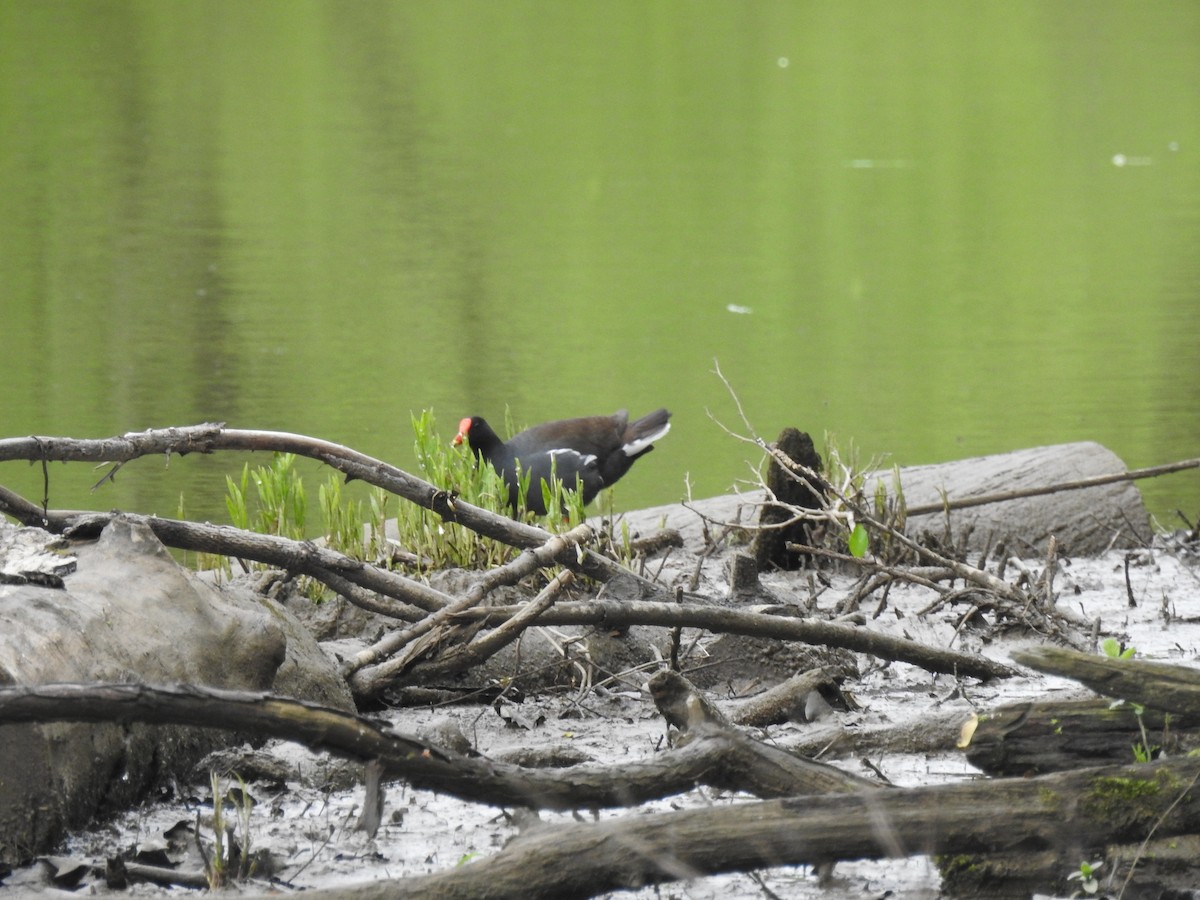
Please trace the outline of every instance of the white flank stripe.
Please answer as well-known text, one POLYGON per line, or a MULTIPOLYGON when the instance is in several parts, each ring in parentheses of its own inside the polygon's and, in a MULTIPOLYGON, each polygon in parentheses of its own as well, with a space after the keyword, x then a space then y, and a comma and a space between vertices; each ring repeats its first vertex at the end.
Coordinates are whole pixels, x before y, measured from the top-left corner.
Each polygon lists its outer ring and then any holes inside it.
POLYGON ((577 460, 581 466, 586 466, 596 461, 597 457, 591 454, 585 455, 571 448, 556 448, 548 451, 551 457, 562 455, 563 456, 568 456, 577 460))

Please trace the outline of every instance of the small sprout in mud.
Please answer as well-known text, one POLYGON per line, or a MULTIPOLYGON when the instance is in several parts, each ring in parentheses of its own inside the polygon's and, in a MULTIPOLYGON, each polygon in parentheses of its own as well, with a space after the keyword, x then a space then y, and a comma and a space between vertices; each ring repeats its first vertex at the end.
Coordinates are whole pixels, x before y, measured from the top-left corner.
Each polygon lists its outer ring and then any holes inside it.
POLYGON ((238 787, 224 790, 221 778, 215 771, 210 771, 213 802, 212 820, 213 838, 211 855, 200 839, 200 821, 197 813, 197 842, 204 862, 205 874, 211 890, 227 886, 232 880, 245 881, 253 874, 253 860, 251 852, 250 819, 255 802, 247 790, 244 780, 237 774, 238 787), (225 815, 225 806, 228 801, 236 812, 236 822, 230 822, 225 815))
POLYGON ((1132 658, 1136 653, 1136 648, 1132 647, 1126 647, 1114 638, 1108 637, 1102 643, 1102 650, 1107 657, 1114 659, 1124 660, 1132 658))
POLYGON ((1076 892, 1071 896, 1090 895, 1096 894, 1099 889, 1098 871, 1104 866, 1103 860, 1091 863, 1082 862, 1078 870, 1068 876, 1069 881, 1079 881, 1081 890, 1076 892))
MULTIPOLYGON (((1136 703, 1130 703, 1129 707, 1136 717, 1142 736, 1142 741, 1131 747, 1136 762, 1143 763, 1152 761, 1162 748, 1158 745, 1151 744, 1143 718, 1146 707, 1136 703)), ((1120 708, 1126 704, 1125 699, 1118 699, 1111 702, 1108 708, 1111 710, 1120 708)))

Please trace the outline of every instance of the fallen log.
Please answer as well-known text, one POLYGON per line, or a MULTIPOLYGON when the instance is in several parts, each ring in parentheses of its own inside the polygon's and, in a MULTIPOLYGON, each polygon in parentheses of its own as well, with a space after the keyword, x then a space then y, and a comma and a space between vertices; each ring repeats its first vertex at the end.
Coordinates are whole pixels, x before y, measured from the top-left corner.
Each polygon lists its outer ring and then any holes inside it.
MULTIPOLYGON (((30 684, 70 680, 146 679, 161 682, 197 681, 230 688, 267 689, 350 709, 351 697, 335 666, 295 618, 280 607, 245 590, 216 589, 180 567, 149 529, 133 520, 117 518, 106 528, 98 542, 71 546, 76 568, 60 575, 61 588, 29 583, 0 589, 0 684, 30 684)), ((0 742, 0 860, 21 860, 50 848, 68 828, 83 824, 99 811, 132 804, 161 777, 185 770, 225 737, 214 733, 106 724, 100 726, 26 725, 5 727, 0 742)))
MULTIPOLYGON (((928 465, 901 467, 898 474, 906 506, 919 514, 910 514, 905 531, 912 537, 928 532, 947 538, 949 543, 977 552, 1007 539, 1010 550, 1021 555, 1043 555, 1052 534, 1062 554, 1094 556, 1109 548, 1143 546, 1153 535, 1141 496, 1119 457, 1095 442, 1077 442, 928 465), (1089 476, 1113 476, 1079 489, 1074 484, 1089 476), (987 503, 956 507, 957 500, 977 504, 983 497, 987 503)), ((739 523, 741 527, 752 531, 754 513, 768 502, 763 491, 753 491, 662 506, 623 514, 631 529, 648 533, 661 526, 679 531, 689 551, 703 553, 708 522, 739 523)), ((893 472, 884 471, 867 478, 865 495, 872 498, 877 484, 894 493, 893 472)), ((1148 472, 1155 475, 1172 467, 1159 467, 1148 472)))
POLYGON ((532 769, 457 752, 420 737, 394 732, 387 723, 333 708, 265 694, 187 686, 174 688, 111 683, 103 684, 57 684, 0 688, 0 723, 99 722, 174 724, 233 730, 243 734, 297 741, 315 749, 366 762, 378 761, 385 777, 481 803, 539 809, 570 810, 622 807, 677 794, 701 784, 765 797, 852 789, 873 784, 820 762, 803 759, 724 728, 705 732, 704 739, 642 761, 608 765, 580 765, 550 770, 532 769))
POLYGON ((1135 747, 1150 756, 1164 751, 1173 756, 1200 745, 1200 717, 1177 715, 1146 707, 1139 711, 1134 703, 1115 704, 1107 700, 1015 703, 999 707, 980 716, 965 753, 970 764, 993 776, 1029 775, 1135 761, 1135 747))
POLYGON ((1104 695, 1137 703, 1151 708, 1200 718, 1200 671, 1192 667, 1132 659, 1119 659, 1046 646, 1014 652, 1013 658, 1016 662, 1044 672, 1074 679, 1104 695))
MULTIPOLYGON (((1015 673, 1011 667, 981 656, 938 648, 864 628, 827 621, 754 613, 708 604, 670 604, 647 601, 634 603, 600 600, 586 600, 561 603, 543 613, 539 620, 542 624, 559 625, 602 624, 606 626, 650 625, 702 628, 712 632, 751 635, 843 648, 911 664, 932 672, 977 678, 983 680, 1008 677, 1015 673)), ((486 618, 496 624, 520 613, 522 607, 506 606, 466 610, 458 617, 464 620, 486 618)))
MULTIPOLYGON (((899 482, 908 514, 906 530, 910 535, 949 532, 954 543, 976 552, 1002 541, 1021 556, 1043 555, 1052 536, 1063 555, 1096 555, 1111 547, 1122 548, 1144 546, 1153 536, 1138 488, 1122 477, 1078 489, 1073 485, 1090 476, 1124 476, 1127 468, 1121 459, 1102 445, 1091 441, 1032 448, 938 464, 906 467, 899 471, 899 482), (992 498, 984 505, 975 505, 982 496, 992 498)), ((882 473, 866 486, 870 497, 878 483, 891 490, 892 473, 882 473)))

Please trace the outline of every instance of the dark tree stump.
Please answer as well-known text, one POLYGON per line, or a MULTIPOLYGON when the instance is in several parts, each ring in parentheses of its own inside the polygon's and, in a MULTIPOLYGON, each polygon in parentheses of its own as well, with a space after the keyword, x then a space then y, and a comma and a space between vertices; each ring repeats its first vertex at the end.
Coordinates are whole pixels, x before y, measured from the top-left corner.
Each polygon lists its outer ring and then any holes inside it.
MULTIPOLYGON (((759 525, 763 528, 756 534, 753 544, 753 553, 760 572, 772 565, 788 571, 803 568, 809 561, 809 554, 790 551, 785 548, 788 543, 808 545, 812 543, 812 531, 820 525, 812 521, 798 521, 781 528, 770 527, 785 522, 794 517, 794 512, 780 504, 814 510, 824 509, 825 499, 817 486, 811 485, 800 476, 800 481, 785 470, 776 460, 771 459, 765 481, 779 503, 765 505, 760 513, 759 525)), ((781 431, 775 446, 792 460, 818 473, 822 471, 823 463, 809 434, 790 427, 781 431)))

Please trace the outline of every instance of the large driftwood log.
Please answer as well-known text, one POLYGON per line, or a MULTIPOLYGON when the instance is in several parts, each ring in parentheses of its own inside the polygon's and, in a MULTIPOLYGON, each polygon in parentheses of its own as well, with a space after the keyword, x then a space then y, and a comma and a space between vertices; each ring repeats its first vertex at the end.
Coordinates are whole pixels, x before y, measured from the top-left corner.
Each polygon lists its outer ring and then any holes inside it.
MULTIPOLYGON (((1002 540, 1021 555, 1044 552, 1051 536, 1065 555, 1095 555, 1111 547, 1125 548, 1145 545, 1153 536, 1139 490, 1128 480, 1079 489, 1027 495, 1030 491, 1095 476, 1125 473, 1127 467, 1118 456, 1094 441, 1026 449, 945 463, 902 468, 898 475, 909 517, 906 530, 912 535, 927 531, 940 534, 948 528, 953 538, 975 552, 1002 540), (1009 500, 943 512, 945 501, 962 501, 985 495, 1015 496, 1009 500)), ((891 489, 891 473, 880 475, 876 481, 891 489)), ((875 489, 869 482, 868 495, 875 489)))
MULTIPOLYGON (((269 689, 350 709, 350 695, 335 666, 296 619, 281 608, 246 591, 216 590, 179 566, 149 530, 131 520, 116 519, 96 543, 73 546, 77 567, 61 576, 62 588, 28 584, 0 589, 0 684, 126 679, 166 682, 197 682, 242 689, 269 689)), ((170 770, 184 771, 222 736, 185 730, 113 725, 90 726, 57 724, 8 726, 0 737, 0 859, 17 860, 48 849, 66 829, 86 822, 97 811, 129 804, 170 770)))
MULTIPOLYGON (((1024 555, 1041 555, 1051 534, 1064 554, 1095 555, 1110 547, 1142 546, 1152 536, 1147 513, 1138 490, 1126 480, 1075 490, 1055 490, 1055 485, 1077 482, 1082 477, 1114 474, 1120 478, 1127 469, 1119 457, 1097 443, 1079 442, 923 466, 903 467, 898 471, 907 507, 942 509, 943 498, 949 502, 1028 488, 1047 492, 953 511, 948 520, 951 541, 977 551, 1010 537, 1009 549, 1024 555)), ((753 513, 767 501, 762 491, 755 491, 645 509, 624 515, 633 530, 651 530, 661 525, 680 531, 687 548, 699 554, 705 549, 707 523, 696 514, 701 512, 709 522, 740 522, 744 527, 753 525, 753 513)), ((942 535, 948 519, 938 511, 911 517, 906 530, 912 536, 928 531, 942 535)), ((882 472, 868 482, 867 495, 872 496, 876 482, 892 489, 893 472, 882 472)))

